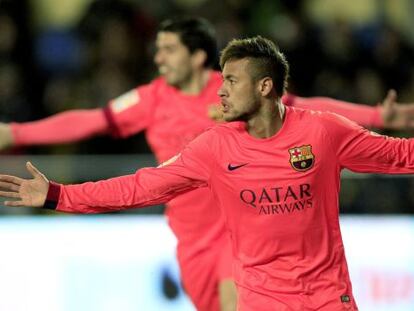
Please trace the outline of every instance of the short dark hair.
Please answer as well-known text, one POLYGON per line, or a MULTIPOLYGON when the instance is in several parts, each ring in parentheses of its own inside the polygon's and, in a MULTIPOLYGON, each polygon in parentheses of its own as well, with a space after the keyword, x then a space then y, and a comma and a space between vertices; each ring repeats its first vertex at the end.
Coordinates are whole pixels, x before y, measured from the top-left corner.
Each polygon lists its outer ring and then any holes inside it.
POLYGON ((282 96, 287 87, 289 72, 289 65, 284 55, 280 51, 278 47, 271 41, 260 36, 256 36, 256 37, 244 39, 234 39, 222 50, 220 58, 220 66, 222 70, 227 61, 249 58, 249 65, 253 80, 257 81, 265 77, 269 77, 273 80, 278 98, 282 96))
POLYGON ((218 52, 215 31, 212 25, 204 18, 192 17, 176 17, 174 18, 163 21, 158 28, 158 32, 172 32, 178 34, 182 43, 189 49, 190 53, 192 53, 199 49, 205 51, 207 56, 204 66, 208 67, 212 67, 216 64, 218 56, 218 52))

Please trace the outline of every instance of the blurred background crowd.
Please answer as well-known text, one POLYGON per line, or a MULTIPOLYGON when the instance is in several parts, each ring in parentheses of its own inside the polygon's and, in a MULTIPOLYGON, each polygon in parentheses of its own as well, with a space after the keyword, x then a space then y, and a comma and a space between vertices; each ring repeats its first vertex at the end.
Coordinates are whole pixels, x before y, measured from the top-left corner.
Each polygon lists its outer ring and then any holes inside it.
MULTIPOLYGON (((140 84, 148 82, 158 74, 153 63, 154 39, 159 22, 176 15, 192 15, 203 16, 212 22, 216 29, 221 49, 231 38, 261 34, 274 40, 286 55, 291 67, 290 92, 302 96, 327 96, 353 102, 377 105, 391 87, 398 91, 398 102, 414 102, 414 1, 407 0, 165 0, 0 0, 0 122, 36 120, 67 109, 80 109, 105 106, 109 100, 140 84)), ((347 213, 414 213, 414 178, 394 178, 372 177, 368 179, 344 179, 341 199, 343 211, 347 213)), ((48 154, 96 154, 149 153, 143 134, 123 141, 117 141, 108 137, 96 138, 80 144, 51 147, 36 147, 12 151, 13 153, 48 154)), ((414 133, 387 132, 386 134, 412 136, 414 133)))

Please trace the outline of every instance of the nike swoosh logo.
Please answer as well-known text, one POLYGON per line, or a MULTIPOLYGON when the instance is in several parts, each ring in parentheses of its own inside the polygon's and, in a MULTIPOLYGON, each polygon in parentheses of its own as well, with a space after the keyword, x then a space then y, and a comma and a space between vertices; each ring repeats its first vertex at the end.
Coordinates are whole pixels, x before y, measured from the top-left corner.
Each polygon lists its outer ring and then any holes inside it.
POLYGON ((244 166, 248 164, 249 163, 243 163, 245 164, 238 165, 234 165, 234 166, 230 164, 228 164, 228 170, 231 171, 235 170, 244 166))

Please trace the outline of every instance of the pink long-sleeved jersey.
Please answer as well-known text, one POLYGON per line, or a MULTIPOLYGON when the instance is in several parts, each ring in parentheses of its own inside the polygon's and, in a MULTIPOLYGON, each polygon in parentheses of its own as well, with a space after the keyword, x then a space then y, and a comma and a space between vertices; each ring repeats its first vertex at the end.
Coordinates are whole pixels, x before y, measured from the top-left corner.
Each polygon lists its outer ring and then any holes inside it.
MULTIPOLYGON (((236 122, 217 126, 202 134, 192 142, 175 158, 163 166, 138 170, 135 174, 93 183, 63 186, 51 183, 45 206, 56 207, 58 211, 78 213, 96 213, 150 205, 168 201, 184 192, 200 187, 209 187, 222 211, 231 236, 235 260, 234 275, 239 291, 238 302, 240 311, 297 310, 357 310, 351 287, 338 220, 338 199, 340 183, 340 172, 344 167, 359 172, 407 174, 414 173, 414 140, 394 139, 367 131, 348 120, 331 113, 323 113, 287 107, 282 128, 272 137, 265 139, 255 139, 247 133, 244 123, 236 122)), ((187 206, 189 214, 192 206, 187 206)))
MULTIPOLYGON (((211 71, 208 82, 198 95, 185 95, 178 89, 169 85, 164 78, 160 77, 145 85, 139 86, 111 101, 105 109, 82 110, 68 111, 42 120, 19 124, 12 124, 13 134, 16 145, 67 143, 110 132, 119 137, 127 137, 145 130, 148 143, 160 163, 182 150, 185 145, 215 123, 208 116, 208 107, 221 101, 216 93, 223 81, 219 72, 211 71)), ((168 202, 166 212, 169 224, 178 239, 177 256, 180 267, 181 277, 186 291, 199 311, 219 311, 218 284, 221 280, 231 278, 231 251, 223 220, 208 189, 201 188, 180 196, 168 202)), ((328 98, 302 98, 287 94, 282 100, 286 105, 291 106, 339 113, 362 125, 369 127, 383 127, 380 108, 342 102, 328 98)))

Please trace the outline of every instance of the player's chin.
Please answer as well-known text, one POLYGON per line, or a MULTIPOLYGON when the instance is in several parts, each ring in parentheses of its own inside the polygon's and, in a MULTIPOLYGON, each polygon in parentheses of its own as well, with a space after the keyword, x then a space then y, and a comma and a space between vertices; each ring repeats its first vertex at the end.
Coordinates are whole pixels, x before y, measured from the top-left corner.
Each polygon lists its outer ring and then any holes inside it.
POLYGON ((223 112, 222 119, 226 122, 238 121, 237 120, 237 116, 229 112, 223 112))
POLYGON ((171 74, 166 74, 163 76, 165 80, 169 85, 177 87, 180 85, 179 79, 177 79, 177 77, 175 75, 171 74))

